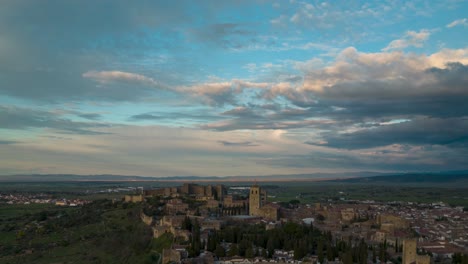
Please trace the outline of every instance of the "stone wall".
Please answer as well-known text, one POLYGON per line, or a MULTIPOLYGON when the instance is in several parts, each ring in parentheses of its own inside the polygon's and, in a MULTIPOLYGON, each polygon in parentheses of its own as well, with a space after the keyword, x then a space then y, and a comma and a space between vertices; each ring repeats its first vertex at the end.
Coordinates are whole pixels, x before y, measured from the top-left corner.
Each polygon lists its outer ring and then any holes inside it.
POLYGON ((124 200, 126 202, 142 202, 143 200, 143 196, 141 195, 125 195, 124 200))
POLYGON ((394 225, 394 228, 399 229, 404 229, 409 228, 409 222, 405 219, 402 218, 398 216, 387 214, 380 214, 379 216, 378 214, 377 220, 378 224, 383 225, 381 224, 389 223, 394 225))
POLYGON ((140 214, 140 217, 145 224, 150 225, 153 223, 153 217, 151 216, 149 216, 145 214, 142 211, 140 214))
POLYGON ((181 259, 181 256, 179 251, 172 249, 163 249, 162 258, 162 264, 172 263, 173 262, 179 263, 181 259))

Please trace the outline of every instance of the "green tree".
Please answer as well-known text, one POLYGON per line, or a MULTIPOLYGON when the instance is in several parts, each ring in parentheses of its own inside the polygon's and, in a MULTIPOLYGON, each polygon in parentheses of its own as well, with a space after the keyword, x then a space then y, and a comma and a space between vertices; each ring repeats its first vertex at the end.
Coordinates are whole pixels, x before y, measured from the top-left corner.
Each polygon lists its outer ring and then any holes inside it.
POLYGON ((377 263, 377 257, 375 247, 373 247, 372 250, 372 261, 373 263, 377 263))
POLYGON ((238 255, 239 253, 238 245, 236 244, 231 244, 231 246, 228 252, 228 256, 231 257, 238 255))
POLYGON ((254 250, 251 244, 250 246, 248 246, 245 252, 245 257, 248 258, 253 258, 255 254, 254 255, 254 250))
POLYGON ((348 251, 344 253, 342 259, 343 259, 343 263, 346 264, 353 264, 353 259, 351 249, 348 249, 348 251))
POLYGON ((331 243, 327 243, 326 251, 327 255, 327 258, 329 261, 333 261, 334 260, 334 256, 333 249, 331 245, 331 243))
POLYGON ((182 229, 184 229, 190 231, 192 230, 192 226, 193 226, 191 221, 189 217, 187 215, 184 219, 183 223, 182 224, 182 229))
POLYGON ((220 257, 225 257, 226 253, 224 248, 219 244, 217 244, 216 246, 216 250, 215 248, 214 252, 216 256, 222 258, 220 257))
POLYGON ((318 259, 320 263, 323 263, 324 259, 323 245, 323 241, 321 240, 318 241, 317 249, 317 253, 318 259))
POLYGON ((299 241, 295 248, 294 249, 294 258, 295 260, 299 260, 304 258, 306 254, 306 246, 304 242, 305 241, 299 241))

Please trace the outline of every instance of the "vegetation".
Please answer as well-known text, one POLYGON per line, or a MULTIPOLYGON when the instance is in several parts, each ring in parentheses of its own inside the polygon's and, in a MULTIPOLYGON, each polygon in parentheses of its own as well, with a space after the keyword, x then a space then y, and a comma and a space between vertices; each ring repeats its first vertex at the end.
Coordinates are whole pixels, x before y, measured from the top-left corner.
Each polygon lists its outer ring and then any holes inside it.
POLYGON ((98 200, 80 208, 47 208, 40 212, 2 216, 0 224, 0 263, 40 263, 63 262, 73 259, 77 263, 152 263, 155 258, 155 246, 150 228, 142 223, 138 216, 141 209, 138 205, 115 202, 108 200, 98 200))
POLYGON ((223 245, 230 245, 226 256, 240 256, 249 258, 257 256, 272 257, 275 249, 282 249, 286 251, 294 251, 294 259, 302 259, 309 254, 317 254, 322 263, 324 259, 333 260, 338 257, 349 261, 344 263, 367 263, 368 245, 363 241, 356 241, 352 240, 346 241, 337 241, 333 240, 331 233, 324 233, 312 226, 289 222, 281 227, 269 230, 266 230, 265 225, 252 225, 244 224, 230 225, 224 229, 215 232, 208 238, 207 249, 222 257, 225 253, 223 245))
POLYGON ((456 253, 453 255, 452 262, 454 264, 468 264, 468 255, 466 254, 456 253))

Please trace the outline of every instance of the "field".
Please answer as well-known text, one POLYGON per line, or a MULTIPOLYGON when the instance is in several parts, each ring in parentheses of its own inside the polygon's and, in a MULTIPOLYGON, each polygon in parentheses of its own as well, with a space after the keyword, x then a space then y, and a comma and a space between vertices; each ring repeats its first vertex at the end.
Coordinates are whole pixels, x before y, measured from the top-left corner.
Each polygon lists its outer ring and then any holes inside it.
POLYGON ((310 183, 309 185, 303 184, 301 185, 291 184, 275 189, 271 189, 269 193, 274 196, 271 200, 282 201, 289 201, 295 199, 299 200, 304 203, 308 203, 329 201, 370 200, 386 202, 400 201, 426 203, 443 202, 455 206, 468 206, 468 188, 438 187, 416 187, 385 185, 354 184, 328 183, 310 183))

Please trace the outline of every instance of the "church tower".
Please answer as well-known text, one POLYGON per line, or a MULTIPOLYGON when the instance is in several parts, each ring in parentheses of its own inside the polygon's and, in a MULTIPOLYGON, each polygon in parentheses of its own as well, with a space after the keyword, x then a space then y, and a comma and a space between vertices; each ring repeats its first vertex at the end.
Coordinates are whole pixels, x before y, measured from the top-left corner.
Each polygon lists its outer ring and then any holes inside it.
POLYGON ((262 206, 261 194, 261 190, 259 186, 256 184, 255 184, 250 188, 249 199, 249 215, 254 216, 258 216, 260 213, 260 209, 262 206))

